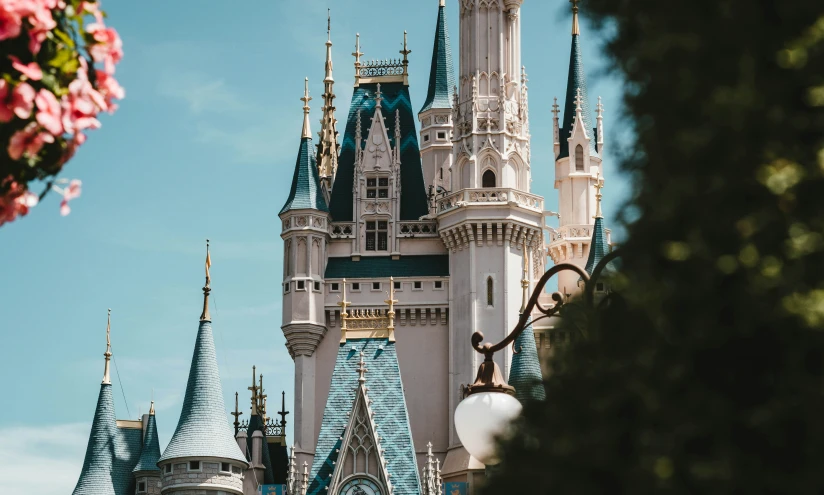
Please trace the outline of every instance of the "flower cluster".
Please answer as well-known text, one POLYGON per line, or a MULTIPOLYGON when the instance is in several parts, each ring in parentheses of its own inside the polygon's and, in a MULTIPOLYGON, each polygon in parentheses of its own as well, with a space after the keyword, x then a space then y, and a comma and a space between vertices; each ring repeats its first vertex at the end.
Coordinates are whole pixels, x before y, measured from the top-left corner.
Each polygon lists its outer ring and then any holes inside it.
POLYGON ((50 189, 62 192, 61 214, 69 214, 68 201, 80 194, 80 181, 74 181, 64 190, 54 186, 53 178, 86 140, 85 131, 101 127, 98 117, 99 112, 114 112, 117 108, 115 101, 123 98, 125 93, 114 77, 116 66, 123 57, 122 42, 116 30, 106 25, 97 0, 0 0, 0 177, 4 177, 0 182, 0 225, 26 214, 50 189), (28 191, 31 183, 38 180, 49 182, 39 197, 28 191))

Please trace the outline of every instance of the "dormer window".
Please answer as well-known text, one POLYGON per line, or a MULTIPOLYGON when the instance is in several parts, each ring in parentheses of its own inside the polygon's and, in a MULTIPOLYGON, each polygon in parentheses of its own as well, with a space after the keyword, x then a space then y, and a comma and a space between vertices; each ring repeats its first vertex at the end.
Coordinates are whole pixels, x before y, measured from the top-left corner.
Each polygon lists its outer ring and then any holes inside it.
POLYGON ((386 251, 388 247, 388 221, 368 221, 366 224, 366 251, 386 251))
POLYGON ((367 198, 373 199, 376 198, 389 198, 389 178, 367 178, 367 198))

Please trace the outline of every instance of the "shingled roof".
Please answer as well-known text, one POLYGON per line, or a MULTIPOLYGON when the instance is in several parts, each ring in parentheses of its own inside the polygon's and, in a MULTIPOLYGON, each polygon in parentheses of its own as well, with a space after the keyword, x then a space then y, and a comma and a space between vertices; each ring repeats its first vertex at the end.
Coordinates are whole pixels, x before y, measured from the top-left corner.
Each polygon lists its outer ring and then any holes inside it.
MULTIPOLYGON (((402 83, 381 83, 383 114, 387 116, 394 115, 398 109, 400 117, 401 141, 400 145, 401 157, 400 173, 402 186, 400 201, 400 220, 417 220, 429 212, 426 188, 424 183, 419 145, 415 125, 415 115, 412 109, 408 87, 402 83)), ((353 221, 353 186, 355 170, 355 162, 357 113, 361 111, 361 134, 367 137, 375 111, 377 83, 361 83, 353 92, 346 128, 341 146, 338 168, 330 200, 329 210, 335 222, 353 221)), ((389 135, 390 147, 395 148, 394 135, 389 135)))
POLYGON ((248 464, 235 440, 232 428, 227 418, 210 320, 201 320, 194 351, 182 410, 176 430, 166 449, 158 462, 187 457, 201 457, 228 459, 248 464))
POLYGON ((542 381, 542 376, 531 316, 524 330, 515 340, 514 347, 518 352, 513 354, 508 383, 515 388, 515 396, 522 404, 534 400, 543 400, 547 397, 542 381))
POLYGON ((325 278, 330 279, 345 278, 350 279, 371 278, 408 277, 449 277, 449 255, 418 255, 416 256, 403 256, 394 261, 390 256, 382 257, 363 257, 358 261, 354 261, 349 257, 341 257, 329 258, 325 272, 325 278))
POLYGON ((590 135, 590 156, 598 156, 596 148, 597 137, 591 119, 587 89, 587 85, 580 42, 580 34, 572 34, 572 41, 564 111, 563 124, 560 130, 560 149, 559 158, 569 157, 569 144, 567 140, 571 135, 573 129, 576 112, 576 100, 577 90, 581 89, 581 104, 584 127, 590 135))
POLYGON ((426 111, 434 108, 439 109, 451 109, 456 82, 453 65, 453 61, 446 17, 445 4, 441 3, 438 13, 428 89, 426 100, 420 112, 426 111))
POLYGON ((114 462, 117 431, 112 393, 110 384, 104 382, 101 386, 83 465, 79 479, 72 495, 117 495, 112 478, 112 473, 114 462))
POLYGON ((154 414, 149 414, 148 419, 142 444, 142 448, 139 460, 133 470, 133 472, 161 472, 157 464, 161 454, 157 431, 156 418, 154 414))
POLYGON ((326 490, 338 459, 341 439, 349 422, 348 415, 352 411, 358 385, 360 352, 364 353, 365 364, 369 371, 367 384, 377 432, 380 436, 394 495, 419 495, 421 491, 414 448, 395 345, 386 339, 363 339, 348 341, 340 346, 337 356, 311 471, 310 485, 307 494, 312 495, 326 495, 326 490))

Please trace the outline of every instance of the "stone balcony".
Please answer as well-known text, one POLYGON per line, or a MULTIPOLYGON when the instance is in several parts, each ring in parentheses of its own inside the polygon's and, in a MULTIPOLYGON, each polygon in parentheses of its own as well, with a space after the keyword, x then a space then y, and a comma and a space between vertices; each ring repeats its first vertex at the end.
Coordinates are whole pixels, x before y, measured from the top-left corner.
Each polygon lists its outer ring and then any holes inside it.
POLYGON ((538 212, 543 212, 544 206, 543 197, 510 188, 477 188, 473 189, 463 189, 437 200, 437 215, 466 206, 499 206, 506 204, 517 206, 538 212))

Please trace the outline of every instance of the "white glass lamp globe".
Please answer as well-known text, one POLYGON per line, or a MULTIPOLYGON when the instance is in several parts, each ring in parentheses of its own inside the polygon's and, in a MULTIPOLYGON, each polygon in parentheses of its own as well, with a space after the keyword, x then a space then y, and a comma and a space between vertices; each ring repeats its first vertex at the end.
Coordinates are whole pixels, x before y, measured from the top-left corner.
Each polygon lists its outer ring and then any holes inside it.
POLYGON ((462 444, 471 455, 486 465, 497 465, 495 437, 505 431, 511 421, 519 415, 522 409, 520 402, 511 395, 500 392, 480 392, 469 396, 460 403, 455 411, 454 420, 457 433, 462 444))

